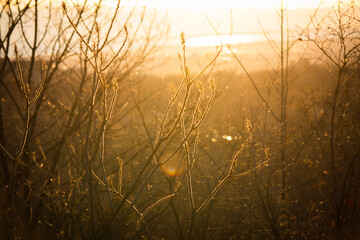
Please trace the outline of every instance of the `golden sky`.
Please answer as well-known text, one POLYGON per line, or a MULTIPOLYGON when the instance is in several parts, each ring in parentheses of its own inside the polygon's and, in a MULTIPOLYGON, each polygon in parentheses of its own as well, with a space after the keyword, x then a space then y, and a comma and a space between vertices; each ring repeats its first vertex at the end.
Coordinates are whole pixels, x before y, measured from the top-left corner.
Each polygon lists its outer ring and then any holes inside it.
MULTIPOLYGON (((126 7, 145 7, 150 11, 156 11, 157 16, 166 15, 168 20, 164 24, 170 25, 170 36, 178 36, 182 31, 188 36, 210 35, 215 33, 210 26, 206 16, 207 14, 214 25, 221 34, 229 34, 231 25, 233 33, 247 33, 262 32, 261 25, 269 31, 278 31, 278 10, 280 6, 281 0, 121 0, 121 5, 126 7)), ((308 22, 314 10, 322 1, 321 8, 325 9, 335 4, 338 0, 284 0, 284 5, 288 10, 288 16, 289 26, 305 26, 308 22)), ((103 4, 111 8, 116 6, 118 0, 103 0, 103 4)), ((68 1, 78 1, 80 2, 85 0, 65 0, 68 1)), ((96 2, 99 0, 87 0, 91 2, 96 2)), ((352 0, 341 0, 344 2, 349 2, 352 0)))
MULTIPOLYGON (((231 20, 233 23, 233 33, 261 32, 260 22, 268 31, 275 31, 278 27, 278 22, 277 11, 280 6, 281 0, 122 0, 122 3, 131 5, 136 3, 137 6, 145 6, 149 9, 157 9, 159 15, 166 10, 171 35, 176 36, 182 31, 188 36, 192 36, 214 34, 214 32, 209 25, 206 14, 209 16, 214 24, 222 34, 228 34, 230 30, 231 20)), ((291 13, 289 13, 289 25, 306 25, 309 20, 309 16, 313 13, 314 9, 322 2, 321 8, 326 8, 335 4, 337 0, 284 0, 284 5, 291 13)), ((345 2, 351 0, 342 0, 345 2)), ((109 4, 113 1, 109 0, 109 4)))
MULTIPOLYGON (((127 1, 130 2, 138 2, 139 5, 144 5, 148 7, 165 8, 175 8, 192 9, 201 10, 224 9, 273 9, 277 8, 280 4, 280 0, 176 0, 139 0, 137 1, 127 1)), ((307 8, 313 8, 318 6, 321 0, 284 0, 284 5, 288 7, 288 9, 307 8)), ((331 6, 338 0, 323 0, 323 6, 331 6)))

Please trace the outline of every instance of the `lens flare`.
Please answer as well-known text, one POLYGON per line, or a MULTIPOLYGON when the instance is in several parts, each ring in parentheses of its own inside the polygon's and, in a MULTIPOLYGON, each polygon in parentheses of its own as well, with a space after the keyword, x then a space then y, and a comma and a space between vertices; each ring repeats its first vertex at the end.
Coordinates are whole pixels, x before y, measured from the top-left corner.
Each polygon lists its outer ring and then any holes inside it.
POLYGON ((166 176, 170 177, 174 177, 179 176, 183 174, 185 170, 185 164, 186 166, 185 160, 186 162, 185 156, 179 153, 175 154, 175 156, 164 155, 162 158, 162 160, 160 162, 160 169, 166 176))

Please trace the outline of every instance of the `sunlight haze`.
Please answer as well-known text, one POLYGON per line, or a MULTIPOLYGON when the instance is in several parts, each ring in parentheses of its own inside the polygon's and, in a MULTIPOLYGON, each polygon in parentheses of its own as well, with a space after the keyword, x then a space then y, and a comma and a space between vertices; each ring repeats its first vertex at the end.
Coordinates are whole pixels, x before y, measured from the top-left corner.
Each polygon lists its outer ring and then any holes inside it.
MULTIPOLYGON (((149 7, 168 8, 174 8, 193 9, 200 10, 223 9, 233 9, 237 8, 242 9, 252 9, 250 8, 260 9, 277 8, 280 4, 280 0, 258 0, 254 1, 242 0, 225 0, 221 1, 213 0, 199 0, 195 1, 189 0, 176 1, 156 0, 140 0, 138 5, 144 5, 149 7)), ((289 0, 284 0, 284 6, 288 6, 288 9, 307 8, 313 8, 318 6, 320 2, 319 0, 305 0, 301 1, 289 0)), ((325 6, 329 6, 333 5, 337 1, 333 0, 325 0, 322 5, 325 6)))
MULTIPOLYGON (((144 6, 151 9, 157 9, 158 14, 166 14, 170 28, 170 36, 179 36, 179 32, 184 32, 188 37, 192 37, 204 35, 213 35, 214 32, 208 21, 206 14, 214 25, 221 34, 230 34, 230 27, 233 23, 233 33, 258 33, 262 31, 260 24, 269 31, 277 31, 278 27, 277 10, 280 6, 281 0, 260 0, 256 1, 236 0, 225 0, 221 1, 213 0, 199 0, 195 1, 189 0, 177 1, 155 0, 139 0, 135 5, 144 6)), ((289 16, 289 26, 295 25, 302 26, 307 23, 313 10, 320 5, 322 9, 332 6, 337 1, 333 0, 305 0, 301 1, 289 0, 284 0, 284 5, 288 10, 292 12, 289 16)), ((132 0, 125 3, 130 5, 135 4, 132 0)))
MULTIPOLYGON (((149 11, 154 11, 157 16, 166 16, 167 21, 163 23, 169 25, 170 29, 169 35, 173 37, 179 36, 180 32, 184 32, 187 37, 193 37, 205 35, 213 35, 214 32, 206 16, 206 14, 214 25, 221 34, 240 33, 257 33, 262 32, 261 26, 268 31, 273 32, 278 30, 278 21, 277 10, 280 8, 281 0, 259 0, 255 1, 241 0, 195 0, 170 1, 164 0, 125 0, 121 2, 121 6, 126 8, 141 7, 145 7, 149 11)), ((300 1, 296 0, 283 0, 284 7, 288 9, 289 13, 289 26, 303 26, 307 24, 314 9, 320 6, 321 9, 329 8, 335 4, 337 0, 304 0, 300 1)), ((117 0, 106 0, 102 2, 102 4, 113 9, 117 4, 117 0)), ((87 0, 91 4, 98 1, 93 0, 87 0)), ((81 4, 84 0, 73 1, 81 4)), ((346 0, 342 2, 350 2, 350 0, 346 0)))

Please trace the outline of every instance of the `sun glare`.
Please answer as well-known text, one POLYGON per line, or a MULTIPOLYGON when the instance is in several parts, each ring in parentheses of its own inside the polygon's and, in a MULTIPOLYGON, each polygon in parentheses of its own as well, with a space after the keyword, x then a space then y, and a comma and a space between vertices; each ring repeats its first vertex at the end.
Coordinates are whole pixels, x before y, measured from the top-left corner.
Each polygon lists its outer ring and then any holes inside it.
POLYGON ((263 35, 259 34, 243 34, 239 35, 227 35, 215 36, 217 35, 211 36, 206 36, 194 37, 187 40, 187 46, 197 47, 210 46, 219 46, 223 44, 236 44, 241 43, 260 42, 266 40, 266 39, 263 35))

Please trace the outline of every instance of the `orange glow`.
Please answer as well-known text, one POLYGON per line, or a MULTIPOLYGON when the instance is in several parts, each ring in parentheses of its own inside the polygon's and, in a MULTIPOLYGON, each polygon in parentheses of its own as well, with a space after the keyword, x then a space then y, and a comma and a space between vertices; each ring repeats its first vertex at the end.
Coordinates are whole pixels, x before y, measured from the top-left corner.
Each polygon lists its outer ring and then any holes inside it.
MULTIPOLYGON (((252 1, 244 0, 224 0, 220 1, 216 0, 195 0, 197 1, 189 0, 176 1, 158 0, 139 0, 138 5, 150 7, 163 8, 177 8, 197 10, 228 9, 244 9, 253 8, 257 9, 276 8, 280 5, 280 0, 256 0, 252 1)), ((300 1, 288 0, 283 0, 285 5, 288 9, 305 8, 313 8, 318 6, 321 0, 304 0, 300 1)), ((337 0, 325 0, 322 6, 330 6, 337 2, 337 0)))
POLYGON ((163 158, 160 162, 160 170, 166 175, 170 177, 172 177, 179 176, 183 174, 185 170, 185 159, 180 153, 177 154, 169 159, 166 158, 168 157, 163 157, 163 158))
MULTIPOLYGON (((280 7, 280 0, 256 0, 252 1, 244 0, 224 0, 220 1, 216 0, 195 0, 197 1, 189 0, 176 1, 160 0, 122 0, 121 3, 122 6, 129 6, 133 7, 135 6, 142 7, 144 6, 150 8, 164 8, 162 9, 171 8, 179 9, 199 10, 204 11, 208 10, 241 9, 274 9, 280 7)), ((314 8, 318 6, 321 0, 304 0, 300 1, 288 0, 284 0, 284 6, 289 9, 306 8, 314 8)), ((64 0, 67 4, 82 4, 86 1, 90 5, 98 4, 99 0, 64 0)), ((103 0, 101 4, 111 7, 117 5, 117 0, 103 0)), ((326 6, 326 7, 334 5, 338 0, 324 0, 322 6, 326 6)), ((345 0, 342 2, 349 2, 352 0, 345 0)), ((62 0, 58 0, 61 4, 62 0)))

